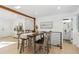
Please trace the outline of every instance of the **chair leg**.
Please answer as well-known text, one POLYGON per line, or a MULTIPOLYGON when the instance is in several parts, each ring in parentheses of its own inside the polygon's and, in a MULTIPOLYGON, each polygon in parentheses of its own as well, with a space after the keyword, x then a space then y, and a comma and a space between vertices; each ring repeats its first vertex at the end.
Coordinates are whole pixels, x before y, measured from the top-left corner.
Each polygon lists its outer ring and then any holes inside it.
POLYGON ((23 40, 23 53, 24 51, 24 43, 25 45, 24 41, 26 40, 23 40))
POLYGON ((43 52, 46 54, 50 53, 49 52, 49 47, 47 46, 43 48, 43 52))
POLYGON ((42 48, 43 47, 39 46, 39 54, 40 52, 42 48))
POLYGON ((28 49, 30 45, 29 40, 28 39, 28 49))
POLYGON ((32 44, 32 42, 30 38, 28 41, 28 47, 30 48, 32 44))
POLYGON ((26 48, 28 46, 27 42, 28 42, 26 39, 26 48))
POLYGON ((22 40, 20 49, 20 53, 22 53, 23 49, 23 43, 24 45, 23 41, 25 40, 22 40))
POLYGON ((17 49, 19 49, 20 43, 20 39, 19 41, 20 35, 18 35, 18 44, 17 49))
POLYGON ((19 45, 20 42, 18 38, 18 47, 17 47, 19 50, 19 46, 20 44, 19 45))
POLYGON ((49 45, 50 47, 51 50, 51 44, 49 45))
POLYGON ((43 47, 43 50, 42 50, 45 55, 46 50, 45 49, 47 48, 43 47))
POLYGON ((47 55, 49 52, 49 46, 47 46, 47 55))

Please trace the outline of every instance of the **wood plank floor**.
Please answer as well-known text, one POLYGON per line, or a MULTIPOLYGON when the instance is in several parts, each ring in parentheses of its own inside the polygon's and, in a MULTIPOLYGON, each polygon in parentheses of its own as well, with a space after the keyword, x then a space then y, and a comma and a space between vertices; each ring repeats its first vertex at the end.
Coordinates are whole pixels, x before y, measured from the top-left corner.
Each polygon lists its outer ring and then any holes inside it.
MULTIPOLYGON (((63 49, 61 49, 58 47, 53 47, 50 49, 50 53, 48 54, 78 54, 79 52, 79 48, 78 48, 74 46, 70 43, 66 42, 64 42, 63 45, 63 49)), ((19 54, 19 50, 17 48, 17 43, 11 45, 1 48, 0 49, 0 54, 19 54)), ((17 42, 17 39, 11 37, 7 37, 5 38, 0 38, 0 41, 6 41, 17 42)), ((25 52, 22 54, 32 54, 32 51, 29 49, 25 49, 25 52)))

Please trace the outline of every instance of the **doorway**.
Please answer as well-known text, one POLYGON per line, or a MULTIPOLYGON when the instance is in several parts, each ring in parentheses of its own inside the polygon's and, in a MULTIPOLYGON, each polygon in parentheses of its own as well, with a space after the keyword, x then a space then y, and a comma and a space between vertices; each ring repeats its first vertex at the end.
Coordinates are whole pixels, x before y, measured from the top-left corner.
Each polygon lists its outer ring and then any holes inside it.
POLYGON ((72 24, 73 20, 71 19, 63 19, 63 42, 65 42, 71 44, 73 43, 73 35, 72 37, 73 33, 73 25, 72 24))

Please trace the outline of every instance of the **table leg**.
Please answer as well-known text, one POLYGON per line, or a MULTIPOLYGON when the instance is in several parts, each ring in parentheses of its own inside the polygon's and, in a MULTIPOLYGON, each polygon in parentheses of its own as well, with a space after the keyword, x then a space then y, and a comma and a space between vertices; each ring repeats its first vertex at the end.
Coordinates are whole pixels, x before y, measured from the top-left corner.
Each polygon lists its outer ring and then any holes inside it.
POLYGON ((19 39, 20 35, 18 35, 18 47, 17 47, 19 50, 19 42, 20 44, 19 39))
POLYGON ((36 51, 36 47, 35 40, 36 42, 36 37, 33 37, 33 52, 35 55, 36 51))
POLYGON ((60 49, 62 49, 62 33, 60 33, 60 49))

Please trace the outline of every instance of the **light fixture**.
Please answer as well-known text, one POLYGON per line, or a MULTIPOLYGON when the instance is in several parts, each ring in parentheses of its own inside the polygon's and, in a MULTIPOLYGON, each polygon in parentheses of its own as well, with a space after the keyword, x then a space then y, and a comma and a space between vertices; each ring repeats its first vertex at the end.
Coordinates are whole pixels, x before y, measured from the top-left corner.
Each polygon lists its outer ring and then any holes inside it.
POLYGON ((59 6, 56 8, 59 10, 62 8, 59 6))
POLYGON ((15 9, 20 9, 22 7, 20 6, 14 6, 15 9))
POLYGON ((63 22, 71 22, 71 20, 63 20, 63 22))

